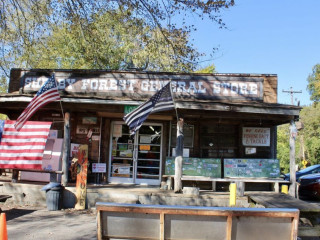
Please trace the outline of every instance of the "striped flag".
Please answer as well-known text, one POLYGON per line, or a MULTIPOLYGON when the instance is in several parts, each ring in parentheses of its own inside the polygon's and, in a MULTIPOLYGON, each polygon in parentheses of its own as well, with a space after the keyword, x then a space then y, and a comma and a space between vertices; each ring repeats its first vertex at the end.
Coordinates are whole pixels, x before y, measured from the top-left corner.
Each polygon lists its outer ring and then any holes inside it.
POLYGON ((129 126, 131 135, 134 135, 136 132, 147 118, 149 114, 161 111, 170 110, 175 108, 170 88, 171 86, 170 82, 169 82, 146 102, 131 112, 124 116, 124 120, 128 126, 129 126))
POLYGON ((2 132, 2 136, 0 144, 0 168, 33 169, 42 169, 42 160, 45 147, 51 125, 51 122, 27 121, 19 132, 14 128, 15 121, 9 120, 0 120, 0 125, 3 125, 2 132))
POLYGON ((53 73, 52 75, 37 93, 26 108, 18 118, 14 126, 17 131, 19 131, 25 123, 25 122, 29 120, 36 111, 47 104, 56 100, 60 100, 60 97, 54 75, 53 73))

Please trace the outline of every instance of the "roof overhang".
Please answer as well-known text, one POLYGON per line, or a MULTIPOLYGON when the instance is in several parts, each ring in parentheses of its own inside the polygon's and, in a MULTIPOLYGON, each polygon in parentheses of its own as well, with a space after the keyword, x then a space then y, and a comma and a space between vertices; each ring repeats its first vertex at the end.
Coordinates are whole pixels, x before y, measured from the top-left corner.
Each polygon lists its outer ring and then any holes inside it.
MULTIPOLYGON (((208 117, 205 115, 216 115, 216 111, 226 115, 230 117, 237 118, 241 117, 248 118, 253 118, 267 116, 272 119, 282 119, 279 123, 283 123, 298 119, 301 107, 289 105, 254 102, 234 102, 212 101, 175 101, 176 108, 184 112, 191 112, 188 110, 193 110, 192 113, 196 112, 205 117, 208 117)), ((116 105, 120 106, 131 105, 140 105, 146 101, 136 101, 124 99, 104 99, 92 98, 70 97, 62 97, 61 101, 71 106, 75 106, 83 104, 106 105, 116 105)), ((27 103, 32 100, 32 96, 18 95, 11 95, 8 94, 0 96, 0 106, 7 108, 15 107, 14 103, 27 103)), ((101 106, 97 108, 101 110, 101 106)))

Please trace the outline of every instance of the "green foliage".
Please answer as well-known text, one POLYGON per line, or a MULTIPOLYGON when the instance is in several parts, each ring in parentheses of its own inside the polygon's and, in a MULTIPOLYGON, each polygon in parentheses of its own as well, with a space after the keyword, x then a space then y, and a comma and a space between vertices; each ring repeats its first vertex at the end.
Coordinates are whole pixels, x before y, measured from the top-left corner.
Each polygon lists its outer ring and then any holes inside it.
POLYGON ((306 155, 306 159, 310 164, 311 165, 320 163, 320 105, 318 104, 313 104, 312 106, 308 106, 303 108, 300 113, 300 119, 303 123, 305 128, 301 131, 301 135, 303 135, 305 149, 306 155))
MULTIPOLYGON (((290 142, 289 144, 290 138, 290 125, 288 124, 284 124, 277 127, 277 157, 280 161, 280 167, 283 173, 288 173, 290 170, 290 142)), ((296 136, 295 145, 295 158, 296 165, 297 163, 301 169, 302 165, 302 160, 303 160, 301 152, 300 131, 299 132, 297 138, 296 136)))
POLYGON ((307 89, 308 89, 311 96, 311 100, 318 102, 320 101, 320 64, 317 64, 313 67, 312 74, 309 75, 307 79, 308 83, 307 89))
MULTIPOLYGON (((301 168, 303 167, 302 162, 303 159, 307 160, 308 165, 320 164, 320 104, 315 103, 311 106, 307 106, 302 109, 300 113, 300 121, 303 125, 303 128, 298 131, 298 135, 295 142, 296 150, 296 163, 301 168)), ((280 165, 284 172, 289 172, 290 159, 289 158, 290 147, 289 146, 289 124, 285 124, 278 127, 277 136, 277 157, 280 161, 280 165)))
POLYGON ((5 76, 0 76, 0 93, 6 93, 8 88, 7 80, 6 80, 5 76))
POLYGON ((4 114, 1 114, 0 112, 0 120, 9 120, 8 116, 4 114))
POLYGON ((280 126, 277 128, 277 159, 281 160, 280 161, 280 167, 282 171, 282 172, 286 173, 289 172, 290 165, 289 150, 290 152, 289 141, 289 124, 285 124, 280 126))
POLYGON ((199 73, 216 73, 215 65, 214 64, 210 64, 212 65, 209 65, 200 69, 199 69, 196 71, 194 72, 199 73))
POLYGON ((162 1, 152 0, 148 1, 134 0, 105 1, 83 0, 48 0, 44 1, 34 0, 3 0, 0 6, 0 74, 9 77, 9 72, 12 67, 25 68, 71 68, 124 69, 128 65, 151 70, 194 72, 195 64, 202 56, 188 40, 190 32, 196 31, 195 25, 186 20, 190 15, 196 19, 209 18, 220 27, 225 27, 220 15, 220 11, 234 5, 234 0, 220 1, 180 1, 174 0, 162 1))
POLYGON ((179 49, 179 57, 175 57, 175 54, 171 47, 165 40, 160 32, 147 26, 143 20, 129 17, 127 12, 125 13, 118 11, 109 11, 102 15, 96 15, 92 22, 88 23, 83 23, 81 27, 75 24, 70 25, 66 24, 55 28, 54 32, 40 43, 35 43, 27 51, 21 55, 20 63, 24 62, 28 59, 29 65, 33 68, 62 68, 75 69, 79 68, 96 69, 124 69, 129 67, 133 67, 157 71, 191 71, 196 67, 190 60, 199 56, 199 53, 190 47, 187 37, 183 32, 177 31, 173 34, 167 34, 179 49), (81 34, 85 34, 86 38, 80 38, 81 34))

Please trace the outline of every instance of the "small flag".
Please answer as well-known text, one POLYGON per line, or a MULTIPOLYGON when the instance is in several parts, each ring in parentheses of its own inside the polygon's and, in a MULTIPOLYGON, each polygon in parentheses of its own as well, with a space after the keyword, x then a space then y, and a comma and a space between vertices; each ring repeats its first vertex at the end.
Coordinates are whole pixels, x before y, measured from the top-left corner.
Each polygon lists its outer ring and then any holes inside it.
POLYGON ((47 104, 56 100, 60 100, 60 96, 58 90, 55 78, 53 74, 41 88, 34 97, 26 108, 18 118, 14 126, 15 127, 17 131, 19 131, 25 123, 25 122, 29 120, 36 111, 47 104))
POLYGON ((127 125, 129 126, 131 135, 134 135, 136 132, 151 113, 162 111, 170 110, 175 108, 172 96, 170 86, 171 88, 170 82, 169 82, 146 102, 131 112, 129 113, 123 118, 127 125))
POLYGON ((27 121, 23 126, 19 132, 14 128, 15 121, 7 120, 0 120, 0 125, 3 125, 2 132, 2 136, 0 144, 0 168, 8 168, 15 169, 13 168, 26 169, 42 169, 42 163, 43 155, 52 122, 27 121))

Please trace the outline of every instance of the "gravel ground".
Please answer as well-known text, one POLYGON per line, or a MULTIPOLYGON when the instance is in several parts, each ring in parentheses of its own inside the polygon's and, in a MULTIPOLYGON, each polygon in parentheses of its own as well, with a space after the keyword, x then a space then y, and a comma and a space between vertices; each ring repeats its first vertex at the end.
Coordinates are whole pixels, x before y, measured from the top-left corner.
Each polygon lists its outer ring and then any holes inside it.
POLYGON ((38 208, 27 206, 9 206, 5 205, 1 206, 2 212, 6 213, 7 225, 8 239, 26 240, 35 239, 55 240, 97 239, 96 234, 97 229, 96 222, 96 215, 93 211, 87 210, 80 211, 78 210, 70 209, 55 211, 49 211, 45 208, 38 208))

